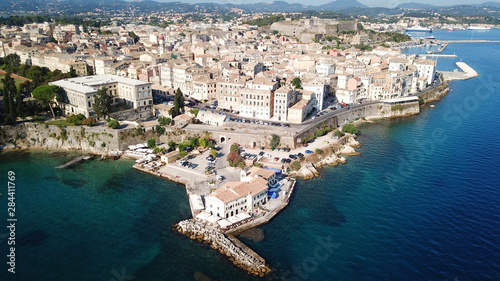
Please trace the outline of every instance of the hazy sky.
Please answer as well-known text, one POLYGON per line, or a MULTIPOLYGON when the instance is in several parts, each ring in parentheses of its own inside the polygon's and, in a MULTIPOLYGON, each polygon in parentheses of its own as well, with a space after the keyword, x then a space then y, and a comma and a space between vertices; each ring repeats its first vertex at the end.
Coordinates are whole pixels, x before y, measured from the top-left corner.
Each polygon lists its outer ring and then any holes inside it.
MULTIPOLYGON (((478 4, 490 1, 492 0, 458 0, 460 1, 452 0, 438 0, 440 1, 432 0, 367 0, 357 0, 361 3, 371 7, 394 7, 400 4, 405 3, 414 2, 439 6, 453 5, 466 4, 478 4)), ((249 3, 270 2, 270 0, 175 0, 178 1, 189 3, 195 3, 208 2, 221 3, 244 4, 249 3)), ((319 5, 327 3, 334 1, 335 0, 319 0, 315 1, 307 0, 283 0, 289 3, 300 3, 308 5, 319 5)), ((155 0, 160 1, 169 2, 174 0, 155 0)), ((494 0, 492 1, 497 2, 499 1, 494 0)))

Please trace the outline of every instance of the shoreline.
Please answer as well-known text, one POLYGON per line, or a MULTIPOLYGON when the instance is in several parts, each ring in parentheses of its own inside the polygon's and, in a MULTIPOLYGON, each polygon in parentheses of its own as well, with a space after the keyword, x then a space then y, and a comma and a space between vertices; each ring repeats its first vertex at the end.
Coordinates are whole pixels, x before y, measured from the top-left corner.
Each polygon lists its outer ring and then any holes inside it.
MULTIPOLYGON (((333 143, 323 141, 326 145, 318 147, 324 152, 320 154, 307 154, 301 162, 301 168, 297 171, 289 172, 288 177, 293 184, 284 203, 265 215, 226 231, 221 231, 216 228, 203 225, 194 218, 194 214, 189 197, 188 181, 181 176, 175 176, 159 171, 152 171, 135 163, 132 168, 184 185, 193 216, 192 219, 182 221, 172 226, 172 230, 181 233, 191 239, 210 244, 213 249, 217 249, 222 254, 228 256, 230 261, 250 274, 261 277, 270 274, 271 270, 265 260, 235 237, 248 230, 267 223, 271 220, 288 205, 298 177, 305 180, 319 176, 318 170, 325 166, 335 166, 340 163, 345 164, 347 160, 343 157, 350 155, 360 155, 354 148, 362 145, 355 139, 356 135, 346 133, 338 139, 333 139, 333 131, 316 139, 327 138, 333 143)), ((97 155, 107 156, 108 152, 101 151, 97 154, 95 150, 60 148, 50 148, 37 146, 21 148, 17 148, 11 143, 9 147, 0 151, 58 151, 72 151, 97 155)), ((449 87, 448 82, 444 82, 439 86, 421 95, 424 102, 420 108, 448 93, 449 87)), ((388 116, 368 116, 363 119, 352 121, 356 125, 367 122, 376 123, 372 120, 400 118, 418 114, 418 112, 388 116)), ((341 126, 336 129, 341 129, 341 126)))

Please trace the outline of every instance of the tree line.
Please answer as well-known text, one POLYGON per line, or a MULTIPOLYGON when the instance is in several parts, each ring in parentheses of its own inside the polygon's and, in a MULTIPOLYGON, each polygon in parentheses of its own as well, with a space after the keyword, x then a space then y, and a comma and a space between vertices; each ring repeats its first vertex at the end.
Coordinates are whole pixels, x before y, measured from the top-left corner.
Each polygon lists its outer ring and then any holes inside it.
POLYGON ((0 116, 0 122, 7 124, 11 124, 15 122, 18 117, 25 118, 29 116, 34 116, 46 112, 50 109, 53 116, 61 113, 59 108, 52 106, 52 102, 58 93, 54 86, 46 87, 49 82, 77 76, 76 72, 72 67, 68 73, 63 73, 59 70, 52 71, 45 67, 33 66, 24 64, 20 64, 20 57, 16 54, 10 54, 0 60, 1 68, 6 72, 5 76, 1 81, 3 85, 1 92, 3 96, 4 109, 0 116), (31 79, 23 82, 16 86, 15 79, 10 76, 14 74, 31 79), (34 101, 24 100, 33 92, 34 101))

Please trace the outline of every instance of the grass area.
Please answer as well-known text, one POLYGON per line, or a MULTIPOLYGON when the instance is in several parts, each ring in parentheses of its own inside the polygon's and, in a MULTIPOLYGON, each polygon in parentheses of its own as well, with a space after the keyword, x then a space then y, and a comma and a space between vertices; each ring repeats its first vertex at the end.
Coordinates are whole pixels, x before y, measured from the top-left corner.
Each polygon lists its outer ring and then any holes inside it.
MULTIPOLYGON (((22 78, 14 77, 15 83, 17 88, 20 84, 29 79, 25 78, 22 78)), ((0 74, 0 79, 3 79, 5 76, 5 74, 0 74)), ((0 80, 0 88, 3 88, 3 84, 0 80)))
POLYGON ((47 121, 46 124, 50 125, 65 126, 71 126, 74 124, 72 123, 71 123, 66 120, 55 120, 51 121, 47 121))

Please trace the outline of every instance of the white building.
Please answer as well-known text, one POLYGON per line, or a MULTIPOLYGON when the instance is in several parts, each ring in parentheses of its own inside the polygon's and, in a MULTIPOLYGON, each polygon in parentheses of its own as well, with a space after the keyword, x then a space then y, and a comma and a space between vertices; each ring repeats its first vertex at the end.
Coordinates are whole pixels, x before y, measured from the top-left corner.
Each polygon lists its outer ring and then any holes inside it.
POLYGON ((324 97, 325 97, 326 87, 324 83, 319 81, 311 81, 303 83, 302 82, 302 86, 304 90, 309 91, 313 93, 312 97, 313 107, 315 107, 319 111, 323 109, 324 97))
POLYGON ((273 119, 279 121, 287 121, 288 108, 295 104, 297 96, 297 92, 290 87, 285 86, 276 90, 274 96, 274 108, 273 119))
POLYGON ((219 217, 224 218, 231 217, 243 212, 247 212, 252 210, 258 206, 260 206, 267 202, 268 181, 261 177, 257 177, 247 182, 229 182, 225 184, 205 197, 206 212, 219 217))
POLYGON ((434 77, 436 73, 436 61, 435 61, 431 59, 415 59, 414 64, 417 68, 417 72, 419 77, 425 77, 427 85, 428 85, 432 84, 434 77))
POLYGON ((113 103, 123 103, 133 108, 137 108, 149 105, 152 105, 151 83, 127 78, 114 75, 96 75, 94 76, 89 76, 72 78, 55 81, 48 84, 59 86, 62 90, 62 99, 59 103, 66 114, 77 114, 81 113, 87 117, 93 116, 94 112, 95 96, 100 88, 108 88, 107 93, 113 97, 113 103))

